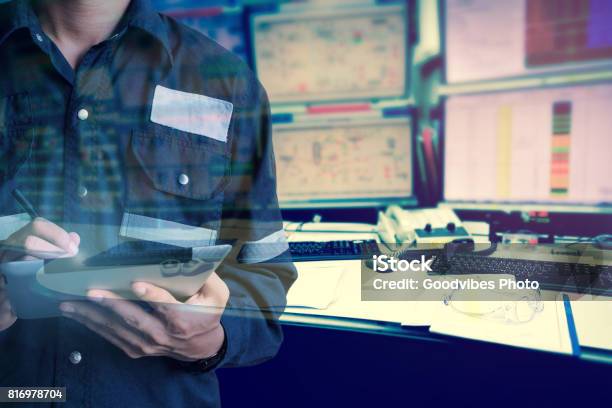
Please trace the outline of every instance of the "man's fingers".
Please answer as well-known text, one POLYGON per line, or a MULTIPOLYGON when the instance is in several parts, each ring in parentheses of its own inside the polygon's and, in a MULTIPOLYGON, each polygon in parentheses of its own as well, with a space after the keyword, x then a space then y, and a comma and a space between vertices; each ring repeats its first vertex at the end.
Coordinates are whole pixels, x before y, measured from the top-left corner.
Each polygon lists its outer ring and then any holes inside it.
POLYGON ((82 320, 90 322, 101 327, 104 332, 113 335, 127 343, 135 349, 147 355, 152 354, 159 350, 153 349, 152 345, 142 336, 134 332, 114 315, 92 304, 83 302, 75 303, 66 302, 61 304, 60 307, 65 317, 71 318, 80 317, 82 320))
POLYGON ((81 239, 79 234, 75 232, 70 232, 69 234, 70 238, 77 246, 77 248, 80 244, 81 239))
POLYGON ((68 253, 61 248, 35 235, 30 235, 25 238, 23 243, 24 251, 26 254, 32 257, 42 259, 54 258, 58 258, 66 255, 68 253))
POLYGON ((8 314, 12 313, 12 308, 10 304, 7 299, 4 299, 0 300, 0 315, 8 314))
POLYGON ((199 291, 186 302, 188 304, 224 308, 229 298, 229 290, 227 286, 219 276, 214 272, 213 272, 199 291))
POLYGON ((202 313, 198 310, 195 310, 191 305, 187 305, 177 301, 168 291, 153 285, 141 282, 137 282, 133 284, 133 292, 143 300, 148 302, 161 316, 164 321, 165 327, 173 339, 188 340, 211 330, 210 325, 210 314, 202 313))
POLYGON ((70 318, 80 323, 118 348, 131 358, 136 359, 144 356, 144 354, 138 352, 136 348, 132 346, 114 334, 108 331, 106 327, 93 322, 77 314, 69 314, 64 317, 70 318))
POLYGON ((179 302, 166 290, 145 282, 135 282, 132 286, 133 293, 142 300, 147 302, 161 314, 165 314, 170 310, 169 306, 179 304, 179 302))
MULTIPOLYGON (((0 332, 8 328, 14 324, 17 318, 13 311, 8 299, 4 298, 5 299, 0 300, 0 332)), ((3 296, 4 291, 0 291, 0 296, 3 296)))
POLYGON ((16 232, 7 239, 4 243, 4 251, 0 253, 0 258, 5 262, 17 260, 50 259, 77 255, 80 242, 80 236, 76 233, 68 233, 57 225, 42 218, 36 218, 25 227, 16 232))
POLYGON ((99 305, 108 309, 117 315, 124 323, 149 337, 154 343, 160 346, 165 347, 169 345, 169 340, 165 331, 164 324, 154 315, 148 313, 135 303, 125 299, 113 292, 101 290, 92 290, 88 292, 88 297, 99 305))
POLYGON ((61 248, 64 251, 73 255, 78 254, 78 244, 74 242, 70 235, 64 229, 53 223, 42 218, 37 218, 31 222, 30 227, 32 234, 45 240, 57 247, 61 248))
POLYGON ((16 322, 17 318, 13 313, 12 313, 0 316, 0 332, 5 330, 9 328, 16 322))

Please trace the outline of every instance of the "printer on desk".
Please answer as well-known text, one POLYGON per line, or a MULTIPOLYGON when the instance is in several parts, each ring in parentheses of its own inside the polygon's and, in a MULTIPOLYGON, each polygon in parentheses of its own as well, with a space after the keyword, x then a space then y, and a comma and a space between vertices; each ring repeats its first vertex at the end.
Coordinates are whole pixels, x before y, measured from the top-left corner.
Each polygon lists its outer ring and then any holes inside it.
POLYGON ((382 241, 386 243, 404 243, 433 244, 446 243, 459 240, 472 238, 469 233, 453 210, 449 208, 439 208, 412 210, 405 210, 397 206, 392 205, 384 213, 379 211, 378 228, 378 232, 382 241))
POLYGON ((473 239, 460 220, 451 209, 446 208, 413 210, 404 210, 396 206, 390 206, 385 213, 380 212, 377 226, 362 224, 360 229, 358 224, 348 223, 323 223, 299 224, 299 230, 292 227, 290 222, 284 227, 291 235, 292 239, 289 243, 289 250, 294 261, 369 259, 372 255, 381 252, 381 247, 376 243, 409 245, 416 244, 446 244, 452 242, 463 242, 468 241, 473 243, 473 239), (307 235, 308 239, 295 239, 296 233, 307 235), (317 239, 313 241, 311 231, 318 231, 317 239), (354 230, 361 229, 362 233, 347 233, 349 229, 354 230), (368 234, 364 235, 365 230, 368 234))

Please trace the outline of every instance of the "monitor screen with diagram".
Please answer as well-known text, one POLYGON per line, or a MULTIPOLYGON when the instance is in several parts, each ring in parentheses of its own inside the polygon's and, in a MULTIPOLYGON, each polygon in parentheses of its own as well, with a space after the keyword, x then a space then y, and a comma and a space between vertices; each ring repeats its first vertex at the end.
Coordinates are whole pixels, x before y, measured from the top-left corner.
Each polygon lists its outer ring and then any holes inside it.
POLYGON ((274 142, 279 200, 282 207, 326 207, 367 206, 390 203, 405 203, 413 201, 412 140, 411 121, 407 118, 384 118, 343 123, 295 123, 274 126, 274 142))
POLYGON ((402 3, 359 7, 319 8, 297 12, 286 11, 254 14, 251 20, 255 65, 258 76, 268 91, 272 103, 290 103, 364 99, 405 96, 407 91, 408 49, 408 23, 406 5, 402 3))

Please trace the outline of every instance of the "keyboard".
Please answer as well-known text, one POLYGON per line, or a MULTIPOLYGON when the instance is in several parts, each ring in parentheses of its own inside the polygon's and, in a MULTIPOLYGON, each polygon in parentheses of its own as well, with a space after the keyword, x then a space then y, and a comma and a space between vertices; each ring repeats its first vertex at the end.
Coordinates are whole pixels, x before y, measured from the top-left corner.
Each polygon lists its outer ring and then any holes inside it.
POLYGON ((606 265, 594 265, 575 263, 513 259, 490 257, 467 253, 454 254, 449 257, 442 255, 436 257, 431 266, 434 275, 499 274, 505 274, 514 275, 517 280, 534 280, 539 282, 542 289, 555 290, 564 290, 583 293, 590 293, 600 295, 612 295, 612 266, 606 265))
POLYGON ((345 260, 366 259, 379 252, 378 246, 375 240, 335 240, 337 241, 317 242, 312 241, 302 242, 289 242, 289 249, 292 261, 296 262, 309 261, 338 260, 345 260))

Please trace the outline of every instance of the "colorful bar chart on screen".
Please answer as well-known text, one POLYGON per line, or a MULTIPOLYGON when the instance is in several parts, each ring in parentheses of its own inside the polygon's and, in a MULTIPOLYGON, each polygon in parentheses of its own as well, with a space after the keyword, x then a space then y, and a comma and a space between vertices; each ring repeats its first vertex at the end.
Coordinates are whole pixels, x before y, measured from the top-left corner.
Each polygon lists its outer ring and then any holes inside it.
POLYGON ((567 196, 569 188, 570 166, 570 133, 571 135, 572 107, 571 102, 558 102, 553 105, 553 125, 551 165, 551 193, 553 197, 563 197, 567 196))
POLYGON ((612 84, 603 84, 450 96, 446 103, 445 121, 444 196, 449 201, 572 204, 607 204, 612 202, 612 161, 609 156, 612 149, 612 84))

